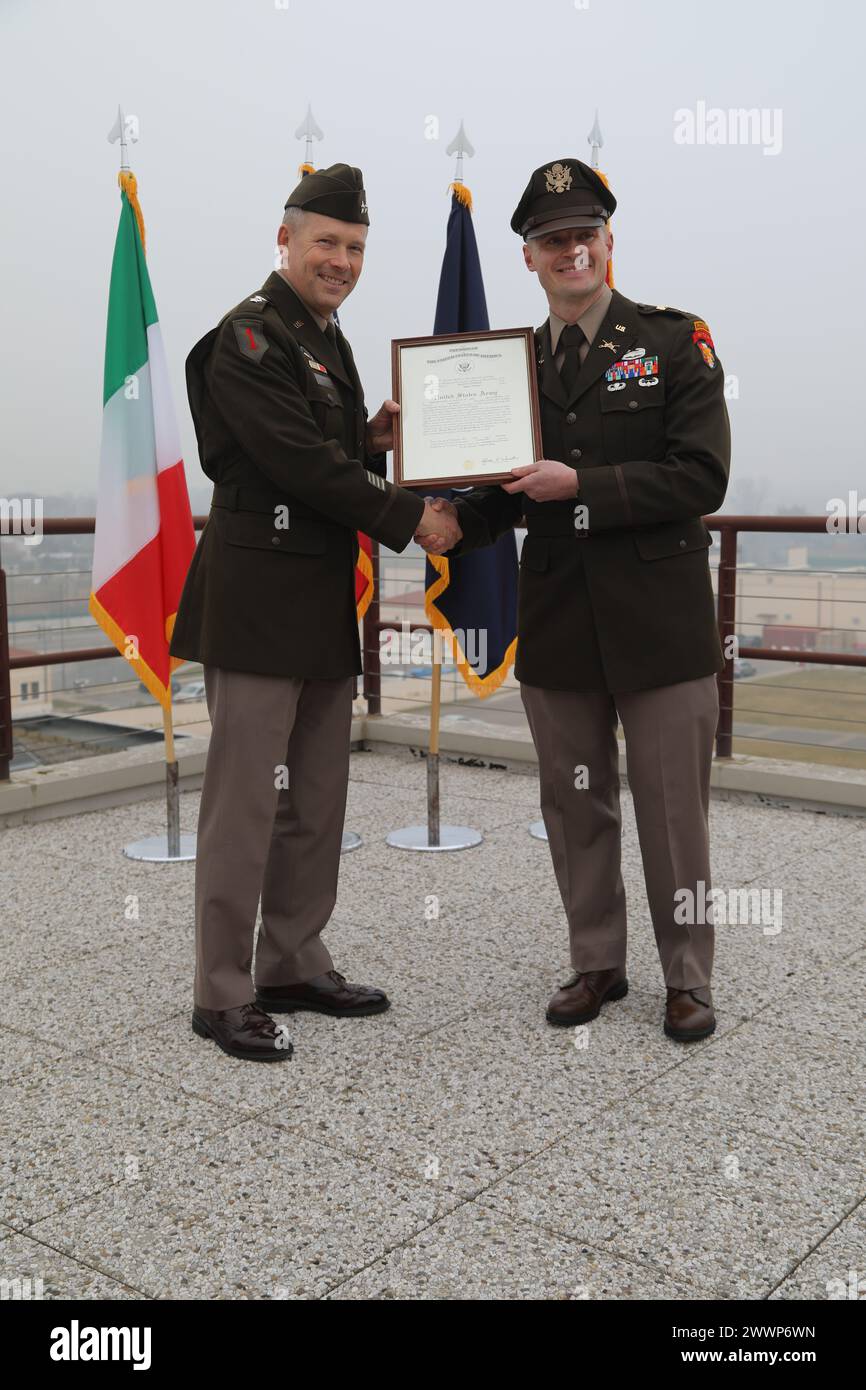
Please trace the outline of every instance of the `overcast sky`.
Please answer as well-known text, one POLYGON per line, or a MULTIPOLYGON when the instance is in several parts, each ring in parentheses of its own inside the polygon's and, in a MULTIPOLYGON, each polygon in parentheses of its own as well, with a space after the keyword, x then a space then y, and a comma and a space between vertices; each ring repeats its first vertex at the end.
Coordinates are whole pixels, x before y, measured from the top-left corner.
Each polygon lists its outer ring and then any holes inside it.
POLYGON ((856 3, 748 0, 711 4, 685 0, 427 0, 421 5, 398 0, 146 0, 0 0, 3 446, 0 495, 95 490, 101 420, 101 380, 109 270, 118 217, 118 148, 105 140, 119 103, 140 122, 140 141, 130 148, 148 233, 148 260, 171 369, 190 483, 203 484, 184 390, 183 360, 196 339, 271 273, 275 229, 304 148, 293 136, 309 101, 326 138, 313 151, 318 166, 343 160, 364 170, 371 222, 364 275, 341 313, 373 411, 389 391, 389 339, 431 332, 454 162, 445 152, 462 118, 477 154, 466 163, 492 328, 541 323, 547 306, 534 276, 527 273, 509 219, 533 168, 564 156, 589 159, 587 138, 597 106, 605 141, 600 160, 619 202, 614 222, 616 286, 630 298, 682 307, 708 320, 729 384, 734 446, 731 498, 742 497, 823 512, 828 498, 866 484, 863 440, 864 204, 863 10, 856 3), (701 109, 764 111, 764 137, 756 143, 699 144, 701 109), (689 120, 697 122, 694 143, 681 143, 689 120), (439 120, 439 140, 428 139, 432 116, 439 120))

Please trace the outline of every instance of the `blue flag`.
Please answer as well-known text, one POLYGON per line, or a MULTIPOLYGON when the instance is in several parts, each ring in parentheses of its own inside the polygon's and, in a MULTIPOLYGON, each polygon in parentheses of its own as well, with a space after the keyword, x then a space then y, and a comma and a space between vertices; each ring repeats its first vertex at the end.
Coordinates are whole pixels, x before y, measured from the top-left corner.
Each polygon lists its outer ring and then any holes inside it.
MULTIPOLYGON (((509 531, 493 545, 454 559, 428 555, 425 582, 425 612, 433 627, 452 633, 456 664, 469 688, 482 698, 494 692, 505 678, 515 658, 517 638, 517 589, 518 567, 516 543, 513 531, 509 531)), ((471 213, 471 197, 463 185, 454 185, 433 332, 439 334, 488 330, 489 324, 479 257, 471 213)), ((440 495, 454 497, 453 490, 443 490, 440 495)))

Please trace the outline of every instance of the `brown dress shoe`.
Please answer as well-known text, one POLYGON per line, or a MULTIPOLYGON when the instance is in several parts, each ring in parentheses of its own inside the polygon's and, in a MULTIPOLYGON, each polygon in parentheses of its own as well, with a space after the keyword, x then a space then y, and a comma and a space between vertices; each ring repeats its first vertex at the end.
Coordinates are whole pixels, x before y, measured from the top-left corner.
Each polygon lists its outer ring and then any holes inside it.
POLYGON ((664 1032, 670 1038, 683 1042, 700 1040, 712 1034, 717 1026, 709 988, 704 986, 690 990, 668 988, 664 1032))
POLYGON ((597 1018, 603 1003, 621 998, 627 994, 628 984, 625 974, 619 968, 586 972, 578 972, 552 996, 547 1009, 546 1016, 548 1022, 558 1026, 577 1026, 597 1018))
POLYGON ((265 986, 256 988, 256 1002, 265 1008, 278 1012, 291 1012, 297 1010, 307 1010, 340 1017, 361 1017, 385 1012, 390 1006, 390 1001, 383 991, 375 988, 351 984, 335 969, 304 982, 281 986, 265 986))
POLYGON ((209 1010, 195 1005, 192 1016, 192 1030, 199 1036, 212 1039, 228 1055, 248 1060, 269 1062, 288 1059, 292 1054, 293 1048, 283 1025, 278 1025, 253 1002, 239 1007, 223 1010, 209 1010))

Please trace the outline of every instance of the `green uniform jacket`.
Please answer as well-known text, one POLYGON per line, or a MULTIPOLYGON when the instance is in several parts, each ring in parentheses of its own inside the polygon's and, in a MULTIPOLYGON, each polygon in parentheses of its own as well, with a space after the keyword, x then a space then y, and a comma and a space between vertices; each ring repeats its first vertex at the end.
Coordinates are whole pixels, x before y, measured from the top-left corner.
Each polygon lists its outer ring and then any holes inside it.
POLYGON ((243 672, 334 680, 361 672, 354 578, 358 529, 399 552, 409 543, 423 512, 423 500, 385 480, 385 455, 367 456, 365 442, 366 408, 350 348, 338 328, 335 348, 282 276, 274 272, 259 292, 244 300, 195 346, 187 361, 188 392, 203 471, 216 483, 213 505, 185 582, 170 648, 172 655, 243 672))
POLYGON ((465 538, 450 555, 491 543, 524 515, 528 531, 521 553, 516 674, 521 681, 543 688, 627 692, 695 679, 719 671, 723 664, 708 562, 711 536, 701 517, 718 509, 725 497, 730 461, 730 437, 722 367, 708 343, 706 324, 684 311, 632 302, 614 290, 608 313, 590 348, 572 392, 567 395, 552 358, 548 322, 535 332, 544 455, 575 467, 580 489, 574 501, 538 503, 495 487, 476 488, 456 502, 465 538))

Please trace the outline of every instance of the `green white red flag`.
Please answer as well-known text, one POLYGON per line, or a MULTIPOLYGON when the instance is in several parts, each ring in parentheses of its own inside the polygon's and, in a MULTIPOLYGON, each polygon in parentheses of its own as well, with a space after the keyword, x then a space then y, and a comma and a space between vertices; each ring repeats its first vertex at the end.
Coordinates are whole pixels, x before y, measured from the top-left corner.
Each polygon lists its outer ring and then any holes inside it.
POLYGON ((156 307, 146 263, 142 224, 134 176, 123 172, 120 217, 111 273, 104 373, 104 405, 90 612, 162 706, 171 704, 171 671, 181 662, 169 656, 169 644, 184 580, 195 548, 195 538, 178 431, 156 307))

